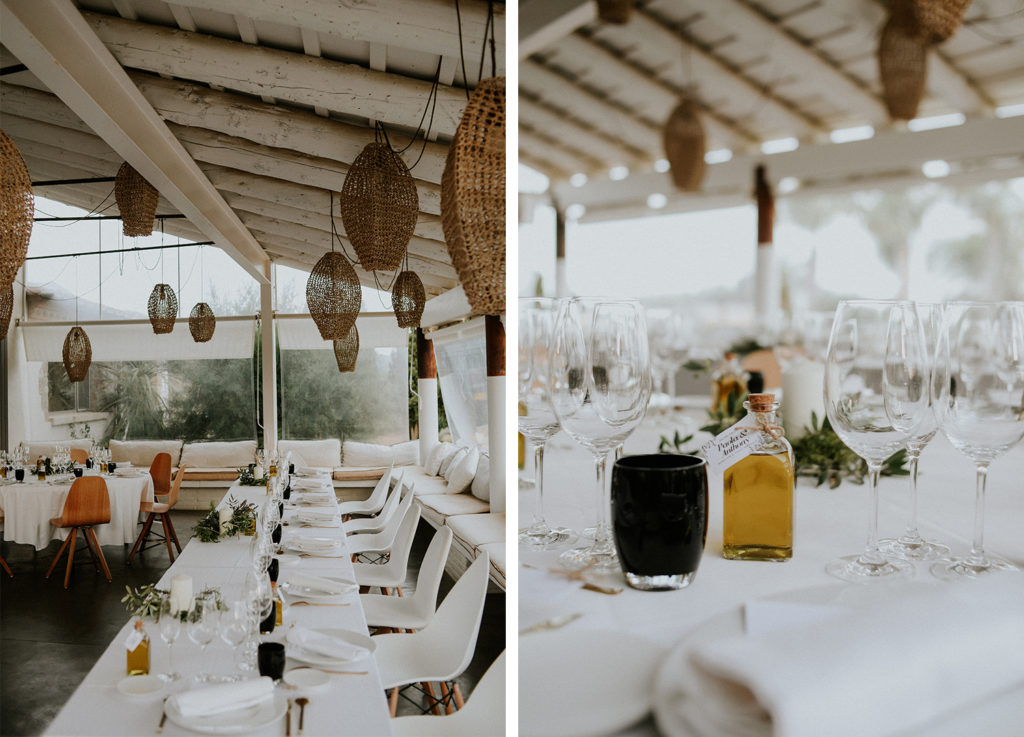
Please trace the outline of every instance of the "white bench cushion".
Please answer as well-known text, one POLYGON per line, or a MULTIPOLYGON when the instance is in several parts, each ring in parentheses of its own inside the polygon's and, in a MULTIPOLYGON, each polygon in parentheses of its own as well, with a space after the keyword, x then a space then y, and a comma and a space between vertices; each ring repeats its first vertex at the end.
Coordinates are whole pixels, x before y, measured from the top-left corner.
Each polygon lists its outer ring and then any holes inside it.
POLYGON ((198 468, 219 468, 232 467, 236 469, 245 466, 254 461, 257 445, 257 440, 240 441, 188 443, 183 446, 180 464, 198 468))
POLYGON ((389 445, 345 441, 342 454, 343 463, 347 466, 382 467, 416 465, 419 461, 419 441, 407 441, 389 445))
POLYGON ((434 525, 439 526, 446 524, 446 520, 453 515, 464 516, 478 516, 489 512, 489 505, 468 494, 433 494, 416 497, 421 507, 421 516, 434 525))
POLYGON ((278 450, 280 454, 292 453, 292 462, 297 466, 304 466, 323 467, 333 469, 341 464, 341 443, 337 438, 318 440, 278 440, 278 450))
POLYGON ((134 467, 147 468, 151 466, 156 456, 160 453, 168 453, 171 457, 171 466, 179 466, 183 442, 179 440, 138 440, 124 441, 112 439, 108 442, 113 462, 130 462, 134 467))
POLYGON ((480 546, 480 550, 488 553, 490 562, 491 574, 492 578, 503 588, 505 588, 506 580, 506 547, 504 543, 488 543, 480 546))
POLYGON ((93 445, 92 439, 70 439, 59 441, 30 441, 26 443, 29 461, 33 464, 39 456, 48 457, 52 458, 55 454, 55 449, 58 444, 73 449, 79 449, 91 452, 93 445))
POLYGON ((469 550, 478 551, 482 545, 490 543, 504 543, 505 537, 505 525, 506 517, 505 513, 489 513, 483 514, 463 514, 450 516, 446 521, 446 525, 451 528, 455 539, 462 543, 463 547, 469 550))

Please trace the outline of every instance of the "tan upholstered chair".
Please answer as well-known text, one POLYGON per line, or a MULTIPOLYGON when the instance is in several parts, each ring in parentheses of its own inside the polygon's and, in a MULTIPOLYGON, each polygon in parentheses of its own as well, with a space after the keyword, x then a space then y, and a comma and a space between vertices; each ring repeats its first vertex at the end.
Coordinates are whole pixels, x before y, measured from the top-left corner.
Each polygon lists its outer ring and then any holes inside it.
POLYGON ((68 588, 73 561, 78 530, 81 529, 88 549, 95 563, 100 565, 109 583, 112 579, 109 569, 93 529, 93 525, 109 523, 111 518, 110 500, 105 480, 97 476, 89 476, 76 479, 72 485, 64 505, 61 517, 50 519, 51 524, 59 528, 72 528, 46 574, 48 579, 67 548, 69 552, 63 588, 68 588))
POLYGON ((168 498, 166 503, 152 502, 143 502, 140 506, 140 510, 147 515, 143 528, 127 560, 129 565, 137 553, 147 549, 147 539, 152 531, 155 539, 148 547, 166 543, 170 560, 174 561, 174 552, 172 548, 172 541, 180 555, 181 547, 175 532, 171 518, 170 511, 178 501, 180 489, 186 466, 180 466, 171 485, 168 498), (151 529, 154 521, 159 522, 163 528, 163 535, 158 535, 151 529))
POLYGON ((165 496, 169 494, 171 489, 171 475, 172 459, 169 453, 158 453, 154 458, 149 471, 154 483, 154 492, 155 496, 165 496))
POLYGON ((87 462, 89 455, 87 451, 83 449, 71 448, 69 454, 71 459, 74 463, 83 464, 87 462))

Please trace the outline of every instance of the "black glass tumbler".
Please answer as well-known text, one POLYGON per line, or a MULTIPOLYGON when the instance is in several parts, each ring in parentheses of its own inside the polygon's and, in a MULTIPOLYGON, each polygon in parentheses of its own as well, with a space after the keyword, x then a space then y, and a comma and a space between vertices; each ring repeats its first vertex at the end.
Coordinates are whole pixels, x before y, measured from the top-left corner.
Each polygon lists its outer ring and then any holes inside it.
POLYGON ((646 590, 670 590, 686 587, 695 577, 705 544, 708 514, 708 485, 706 460, 695 456, 672 454, 623 456, 613 465, 611 487, 611 513, 614 538, 623 571, 630 587, 646 590))
POLYGON ((258 649, 258 666, 260 675, 269 677, 276 681, 281 679, 283 675, 285 664, 285 648, 284 644, 277 642, 264 642, 259 644, 258 649))

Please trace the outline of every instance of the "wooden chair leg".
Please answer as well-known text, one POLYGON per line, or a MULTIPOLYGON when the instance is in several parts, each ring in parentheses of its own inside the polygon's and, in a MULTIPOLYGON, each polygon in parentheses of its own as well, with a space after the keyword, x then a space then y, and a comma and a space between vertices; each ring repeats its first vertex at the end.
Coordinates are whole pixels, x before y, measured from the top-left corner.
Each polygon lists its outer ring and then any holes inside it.
POLYGON ((161 514, 160 517, 163 528, 164 538, 168 552, 170 561, 173 563, 174 559, 174 551, 172 545, 173 541, 172 540, 171 532, 168 526, 168 514, 161 514))
POLYGON ((452 713, 452 709, 449 697, 449 690, 446 682, 440 682, 440 687, 445 714, 447 715, 452 713))
POLYGON ((82 530, 85 543, 96 571, 99 572, 100 570, 99 562, 91 540, 89 534, 88 534, 92 527, 84 527, 82 530))
POLYGON ((48 579, 51 575, 57 564, 63 555, 66 549, 69 545, 73 537, 69 534, 65 539, 65 540, 47 572, 45 577, 48 579))
POLYGON ((78 528, 74 526, 71 533, 71 543, 69 547, 66 572, 64 583, 64 587, 66 590, 69 586, 70 577, 72 569, 74 555, 75 551, 78 528))
POLYGON ((14 575, 11 569, 5 560, 1 555, 0 558, 0 565, 7 574, 13 579, 14 575))
POLYGON ((149 513, 137 540, 126 562, 127 566, 131 564, 132 560, 144 543, 145 539, 147 538, 156 514, 152 513, 149 513))
POLYGON ((433 685, 429 682, 422 682, 422 686, 427 693, 430 699, 431 712, 439 717, 441 714, 439 702, 434 692, 433 685))
POLYGON ((94 530, 91 526, 87 531, 87 535, 91 535, 94 547, 97 552, 101 566, 108 583, 112 582, 112 577, 107 563, 103 554, 94 530))
POLYGON ((169 531, 170 535, 173 540, 178 553, 180 556, 182 549, 171 520, 170 512, 164 513, 165 537, 169 531))
POLYGON ((396 588, 398 597, 403 597, 403 595, 401 587, 400 586, 396 588))
POLYGON ((396 687, 391 690, 389 697, 389 705, 390 715, 392 718, 396 717, 397 708, 399 691, 399 687, 396 687))
POLYGON ((381 587, 381 593, 386 596, 390 596, 390 589, 387 587, 381 587))
POLYGON ((464 701, 458 682, 453 681, 452 691, 456 707, 461 710, 464 706, 464 701))

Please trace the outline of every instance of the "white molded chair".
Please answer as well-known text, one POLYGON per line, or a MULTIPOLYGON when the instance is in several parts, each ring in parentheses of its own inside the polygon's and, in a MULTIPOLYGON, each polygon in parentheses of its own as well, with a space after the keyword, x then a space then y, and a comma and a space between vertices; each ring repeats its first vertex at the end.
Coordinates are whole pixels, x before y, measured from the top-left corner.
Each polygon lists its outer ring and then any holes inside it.
POLYGON ((348 501, 338 504, 339 512, 343 517, 349 515, 373 515, 380 511, 384 504, 390 485, 393 468, 392 464, 377 483, 369 497, 365 500, 348 501))
POLYGON ((428 626, 434 615, 437 596, 451 544, 452 530, 444 526, 434 534, 422 561, 417 578, 415 590, 411 596, 395 597, 378 594, 362 594, 360 599, 367 622, 371 626, 398 629, 418 630, 428 626))
POLYGON ((410 493, 401 502, 396 512, 381 532, 347 535, 346 542, 353 555, 377 553, 381 554, 388 553, 394 545, 398 531, 404 518, 414 510, 418 516, 420 507, 414 503, 414 495, 410 493))
POLYGON ((405 515, 402 519, 387 562, 376 564, 357 562, 353 563, 355 581, 362 587, 379 587, 385 595, 390 588, 396 588, 400 591, 406 577, 411 548, 414 540, 420 515, 420 507, 414 504, 413 513, 405 515))
POLYGON ((362 517, 341 523, 345 534, 379 532, 383 530, 394 513, 402 497, 403 489, 403 483, 400 475, 380 511, 375 517, 362 517))
POLYGON ((505 655, 504 650, 487 670, 472 692, 464 707, 453 714, 438 717, 429 715, 400 717, 391 721, 394 737, 502 737, 505 733, 505 688, 506 684, 505 655))
MULTIPOLYGON (((448 701, 447 682, 462 674, 472 659, 478 635, 489 577, 489 555, 481 553, 456 583, 438 608, 431 622, 420 632, 377 635, 373 638, 377 644, 375 656, 383 685, 386 689, 393 689, 390 696, 390 710, 392 717, 396 713, 399 688, 417 682, 424 682, 429 696, 433 697, 433 692, 428 683, 436 681, 441 683, 441 701, 448 701)), ((452 693, 456 706, 462 708, 462 699, 458 686, 454 684, 452 693)))

